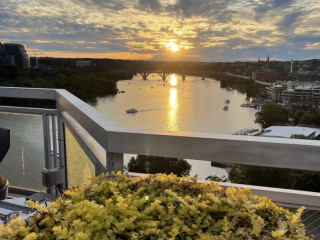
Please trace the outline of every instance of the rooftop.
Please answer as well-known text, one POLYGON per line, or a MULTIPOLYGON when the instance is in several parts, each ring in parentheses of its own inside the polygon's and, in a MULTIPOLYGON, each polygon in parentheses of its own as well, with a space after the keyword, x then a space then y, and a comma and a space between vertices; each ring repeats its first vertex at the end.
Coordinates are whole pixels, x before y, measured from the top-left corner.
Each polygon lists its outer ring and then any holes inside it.
POLYGON ((305 127, 295 126, 272 126, 265 129, 264 128, 264 132, 263 136, 266 137, 286 138, 289 138, 293 135, 303 135, 307 137, 309 137, 313 139, 318 137, 320 134, 320 129, 314 128, 305 127))

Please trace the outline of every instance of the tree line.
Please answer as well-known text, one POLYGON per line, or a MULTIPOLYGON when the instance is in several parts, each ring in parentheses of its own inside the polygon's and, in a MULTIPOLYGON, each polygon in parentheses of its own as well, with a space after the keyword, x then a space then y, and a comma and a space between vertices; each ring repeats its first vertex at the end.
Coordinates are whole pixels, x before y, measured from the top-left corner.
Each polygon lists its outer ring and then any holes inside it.
MULTIPOLYGON (((101 97, 107 95, 112 95, 118 92, 116 81, 124 79, 131 79, 133 74, 122 72, 100 71, 95 67, 75 68, 59 67, 44 69, 35 69, 31 68, 27 69, 19 70, 13 67, 0 67, 0 86, 17 87, 46 88, 56 88, 65 89, 86 102, 93 102, 97 97, 101 97)), ((18 102, 25 103, 25 101, 14 100, 16 103, 18 102)), ((5 102, 12 102, 13 100, 5 100, 5 102)), ((5 103, 2 99, 2 104, 5 103)), ((31 101, 34 103, 37 101, 31 101)))
POLYGON ((265 88, 261 85, 257 83, 252 79, 250 78, 248 79, 240 77, 227 75, 223 72, 214 72, 209 74, 209 77, 215 78, 216 80, 220 81, 220 87, 223 88, 233 88, 238 90, 243 93, 246 93, 246 97, 248 98, 255 97, 267 97, 265 90, 265 88))
POLYGON ((263 105, 260 111, 256 113, 256 117, 255 122, 259 124, 264 128, 266 128, 275 125, 301 125, 320 126, 320 110, 316 110, 312 112, 308 111, 296 110, 289 110, 286 108, 273 102, 268 102, 263 105))

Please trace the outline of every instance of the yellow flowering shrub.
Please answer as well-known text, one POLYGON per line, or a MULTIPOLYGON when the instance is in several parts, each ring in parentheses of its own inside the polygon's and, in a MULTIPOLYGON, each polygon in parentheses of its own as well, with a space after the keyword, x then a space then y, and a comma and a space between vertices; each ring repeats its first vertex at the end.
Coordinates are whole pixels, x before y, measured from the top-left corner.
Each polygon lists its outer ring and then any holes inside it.
POLYGON ((300 219, 303 208, 294 213, 279 207, 267 198, 253 195, 249 189, 240 189, 232 188, 224 189, 213 182, 209 184, 198 184, 196 179, 188 177, 180 178, 174 175, 157 174, 144 177, 129 177, 119 173, 110 175, 106 174, 97 177, 93 177, 87 186, 69 189, 46 209, 31 203, 29 204, 39 212, 26 222, 23 226, 20 219, 15 219, 6 226, 0 226, 0 239, 30 240, 59 239, 89 240, 111 239, 153 239, 157 240, 172 239, 192 240, 197 239, 205 240, 240 239, 315 239, 306 233, 300 219))

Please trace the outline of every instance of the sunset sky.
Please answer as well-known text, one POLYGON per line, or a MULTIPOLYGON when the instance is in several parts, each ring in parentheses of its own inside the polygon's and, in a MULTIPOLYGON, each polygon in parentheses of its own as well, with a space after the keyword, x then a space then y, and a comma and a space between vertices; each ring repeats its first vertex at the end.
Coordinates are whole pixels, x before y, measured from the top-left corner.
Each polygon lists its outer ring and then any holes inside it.
POLYGON ((26 44, 31 56, 80 57, 129 59, 168 60, 215 61, 232 61, 245 60, 256 61, 259 57, 264 60, 269 54, 271 59, 277 59, 282 60, 320 58, 320 0, 314 0, 44 0, 0 0, 0 42, 12 42, 26 44))

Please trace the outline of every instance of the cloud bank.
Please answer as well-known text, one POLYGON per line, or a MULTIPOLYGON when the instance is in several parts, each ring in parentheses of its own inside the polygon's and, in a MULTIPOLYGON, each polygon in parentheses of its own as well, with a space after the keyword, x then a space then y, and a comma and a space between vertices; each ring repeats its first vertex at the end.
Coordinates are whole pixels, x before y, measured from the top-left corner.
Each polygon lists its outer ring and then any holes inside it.
POLYGON ((297 59, 320 58, 320 49, 319 45, 320 33, 320 2, 312 0, 204 0, 134 0, 130 1, 120 0, 49 0, 45 1, 37 0, 8 0, 0 2, 0 41, 26 44, 30 53, 42 56, 78 56, 116 58, 168 60, 217 61, 232 61, 264 58, 269 54, 272 59, 297 59), (181 47, 178 52, 172 52, 164 47, 171 39, 181 47))

